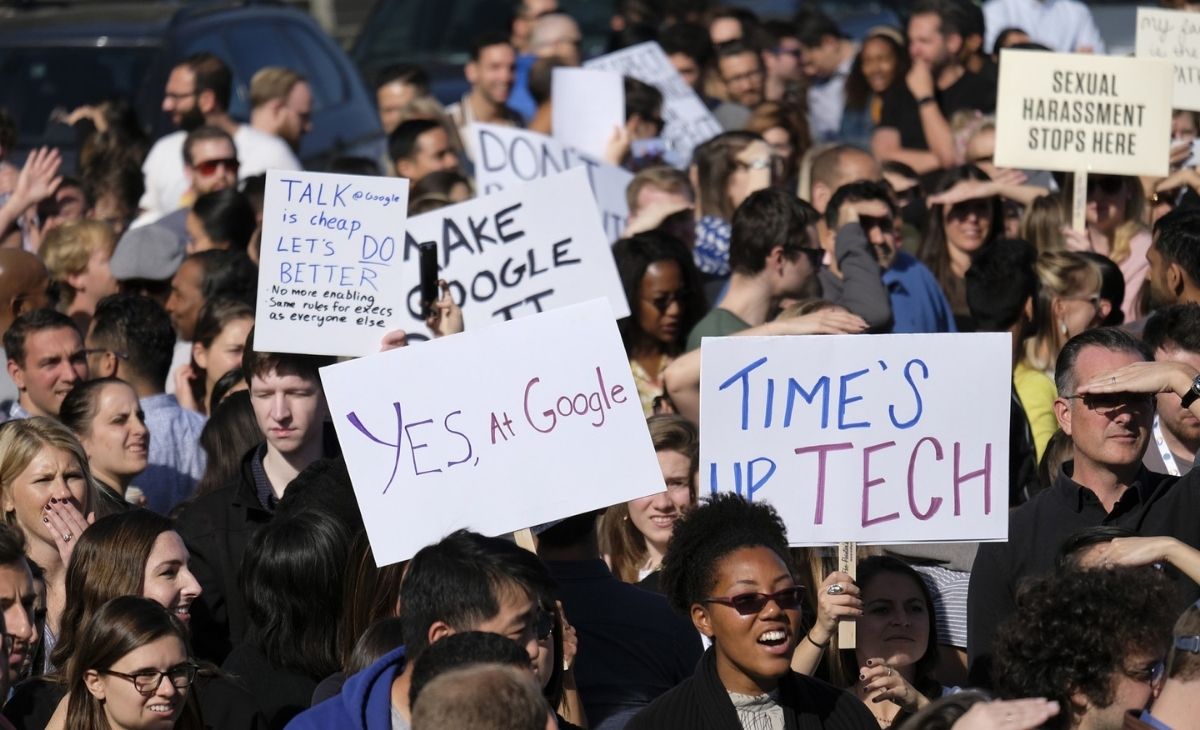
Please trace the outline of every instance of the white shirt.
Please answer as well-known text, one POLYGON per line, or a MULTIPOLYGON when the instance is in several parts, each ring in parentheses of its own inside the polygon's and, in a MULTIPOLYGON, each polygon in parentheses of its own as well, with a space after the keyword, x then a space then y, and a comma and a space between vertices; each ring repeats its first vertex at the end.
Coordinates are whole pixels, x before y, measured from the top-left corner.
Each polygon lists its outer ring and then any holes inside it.
POLYGON ((809 124, 814 142, 821 143, 836 140, 839 136, 841 121, 845 105, 845 84, 856 54, 851 54, 839 66, 836 72, 827 79, 812 81, 807 92, 809 124))
MULTIPOLYGON (((139 205, 154 220, 181 207, 181 201, 189 186, 183 167, 183 146, 188 132, 180 130, 160 138, 151 148, 142 167, 145 180, 145 191, 139 205)), ((290 147, 281 138, 241 124, 233 137, 239 163, 239 179, 264 173, 267 169, 301 170, 302 166, 290 147)))
POLYGON ((985 21, 985 51, 991 51, 1000 32, 1008 28, 1018 28, 1026 32, 1032 41, 1044 45, 1057 52, 1075 52, 1083 48, 1091 48, 1095 54, 1105 54, 1105 44, 1096 26, 1090 10, 1086 5, 1078 0, 987 0, 983 6, 985 21))

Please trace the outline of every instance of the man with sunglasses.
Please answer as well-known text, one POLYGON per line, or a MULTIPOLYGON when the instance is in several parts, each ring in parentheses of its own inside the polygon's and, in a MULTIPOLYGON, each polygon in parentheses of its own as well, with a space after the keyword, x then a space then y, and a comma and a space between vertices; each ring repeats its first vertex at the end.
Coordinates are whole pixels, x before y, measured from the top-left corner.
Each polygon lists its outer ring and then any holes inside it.
MULTIPOLYGON (((193 200, 207 193, 236 187, 240 166, 234 138, 221 128, 210 125, 202 125, 187 133, 182 146, 183 172, 188 185, 184 198, 193 200)), ((176 209, 158 218, 154 223, 169 230, 178 236, 181 241, 186 241, 189 237, 186 226, 190 205, 176 209)), ((135 220, 134 227, 140 226, 135 220)))
MULTIPOLYGON (((1142 464, 1155 414, 1154 393, 1175 393, 1195 415, 1200 415, 1200 382, 1196 369, 1185 363, 1169 361, 1153 362, 1144 345, 1124 330, 1097 327, 1069 340, 1057 358, 1055 415, 1062 432, 1071 439, 1074 459, 1064 462, 1051 486, 1009 514, 1009 542, 981 544, 974 564, 969 593, 969 646, 974 680, 985 681, 997 626, 1016 610, 1015 597, 1020 580, 1051 570, 1057 549, 1069 535, 1084 528, 1105 525, 1127 528, 1142 536, 1171 536, 1192 547, 1200 546, 1200 471, 1177 477, 1148 471, 1142 464)), ((1161 597, 1183 608, 1200 594, 1195 582, 1182 577, 1176 584, 1176 594, 1161 597)))
POLYGON ((339 694, 298 715, 286 726, 292 730, 360 727, 364 730, 409 730, 411 720, 410 691, 414 665, 430 645, 457 632, 480 631, 507 636, 525 650, 532 664, 538 656, 539 642, 550 636, 554 620, 539 607, 543 598, 551 595, 552 581, 544 565, 533 554, 504 539, 487 537, 462 529, 419 551, 410 561, 400 587, 399 604, 404 607, 403 646, 394 649, 367 668, 347 679, 339 694))

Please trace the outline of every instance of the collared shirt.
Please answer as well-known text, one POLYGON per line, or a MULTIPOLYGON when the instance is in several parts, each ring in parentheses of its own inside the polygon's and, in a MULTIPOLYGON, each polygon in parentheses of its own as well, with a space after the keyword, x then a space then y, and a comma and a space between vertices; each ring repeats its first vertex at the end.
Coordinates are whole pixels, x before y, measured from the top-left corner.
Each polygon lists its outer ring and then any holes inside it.
POLYGON ((206 455, 199 441, 206 419, 203 415, 181 407, 174 395, 163 393, 141 398, 140 404, 145 414, 145 422, 150 434, 148 468, 132 482, 144 492, 150 509, 161 514, 167 514, 176 506, 190 497, 204 473, 206 465, 206 455))
MULTIPOLYGON (((990 653, 998 624, 1014 612, 1018 584, 1024 578, 1046 573, 1053 569, 1058 551, 1068 537, 1082 529, 1103 525, 1127 528, 1142 536, 1171 536, 1192 547, 1200 547, 1200 470, 1178 478, 1143 470, 1108 512, 1094 492, 1071 479, 1074 462, 1066 462, 1053 485, 1010 513, 1008 542, 981 544, 973 567, 968 604, 969 651, 973 662, 990 653)), ((1181 575, 1176 583, 1177 595, 1164 598, 1177 602, 1181 611, 1200 595, 1200 587, 1181 575)))
POLYGON ((258 446, 250 462, 250 468, 254 483, 255 493, 259 503, 266 511, 274 513, 278 500, 273 487, 266 473, 263 462, 268 446, 264 443, 258 446))
POLYGON ((841 125, 841 120, 845 105, 845 83, 851 69, 856 54, 852 54, 843 61, 832 75, 825 79, 811 81, 807 91, 809 124, 814 144, 837 140, 841 125))
POLYGON ((983 4, 986 31, 985 50, 991 50, 999 33, 1007 28, 1018 28, 1026 32, 1033 42, 1044 45, 1057 52, 1074 52, 1089 46, 1095 54, 1102 55, 1106 53, 1105 45, 1088 6, 1077 0, 989 0, 983 4))
POLYGON ((32 416, 20 405, 19 401, 14 400, 8 408, 6 420, 18 420, 28 418, 32 416))

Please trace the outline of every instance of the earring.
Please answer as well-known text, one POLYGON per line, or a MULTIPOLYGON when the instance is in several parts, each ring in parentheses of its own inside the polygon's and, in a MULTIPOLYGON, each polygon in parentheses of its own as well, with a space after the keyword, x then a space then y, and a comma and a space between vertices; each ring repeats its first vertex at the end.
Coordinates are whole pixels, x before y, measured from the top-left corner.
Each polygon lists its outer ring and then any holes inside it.
POLYGON ((1061 335, 1066 336, 1068 333, 1068 329, 1066 323, 1060 320, 1059 323, 1059 330, 1061 335))

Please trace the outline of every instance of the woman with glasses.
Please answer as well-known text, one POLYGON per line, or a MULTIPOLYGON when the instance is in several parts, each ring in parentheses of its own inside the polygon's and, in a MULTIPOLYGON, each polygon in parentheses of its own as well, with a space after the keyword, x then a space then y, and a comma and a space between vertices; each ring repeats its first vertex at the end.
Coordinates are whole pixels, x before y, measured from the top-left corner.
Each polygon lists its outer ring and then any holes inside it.
POLYGON ((660 231, 652 231, 617 241, 612 248, 631 314, 617 323, 629 360, 643 410, 647 416, 652 415, 654 401, 664 395, 663 372, 683 350, 688 333, 707 310, 698 273, 687 248, 675 238, 660 231))
POLYGON ((1023 343, 1022 356, 1014 370, 1014 384, 1030 425, 1039 461, 1058 425, 1053 409, 1054 399, 1058 396, 1054 383, 1054 369, 1059 353, 1068 340, 1081 332, 1101 325, 1110 312, 1112 305, 1101 297, 1102 277, 1100 269, 1081 254, 1064 251, 1049 251, 1038 256, 1035 267, 1039 283, 1032 333, 1023 343))
POLYGON ((800 622, 804 588, 795 582, 783 521, 768 504, 747 502, 735 494, 721 493, 684 515, 678 522, 663 566, 662 583, 670 605, 690 618, 697 630, 713 642, 701 660, 694 676, 652 702, 627 725, 628 729, 746 730, 761 728, 877 728, 870 713, 850 694, 791 670, 790 663, 798 642, 804 640, 800 622))
POLYGON ((601 549, 614 576, 627 583, 640 583, 654 577, 646 587, 657 590, 657 576, 676 523, 697 501, 696 472, 699 453, 699 437, 695 426, 685 418, 675 415, 657 415, 649 418, 647 423, 666 487, 666 491, 609 507, 602 520, 600 530, 601 549))
POLYGON ((768 145, 771 153, 773 184, 786 190, 796 190, 798 182, 799 161, 805 157, 812 145, 807 119, 802 110, 780 102, 768 101, 755 106, 744 130, 760 134, 768 145))
POLYGON ((68 663, 66 674, 68 691, 64 727, 70 730, 200 730, 204 727, 192 687, 197 675, 197 665, 191 661, 185 629, 160 605, 151 600, 125 595, 104 604, 83 626, 77 651, 68 663))
MULTIPOLYGON (((138 596, 156 602, 186 629, 191 619, 191 608, 201 593, 201 586, 188 568, 189 554, 171 519, 146 510, 132 510, 100 519, 78 539, 66 575, 66 606, 62 620, 62 629, 49 659, 59 672, 18 684, 5 708, 5 715, 20 730, 43 728, 58 705, 60 715, 67 708, 60 702, 69 689, 68 675, 72 660, 81 650, 84 624, 108 602, 121 596, 138 596)), ((249 694, 208 667, 196 692, 204 717, 211 726, 252 729, 260 726, 257 711, 249 694)))
POLYGON ((147 468, 150 436, 136 391, 125 381, 112 377, 78 383, 64 399, 58 419, 78 437, 88 456, 88 466, 97 483, 99 497, 111 512, 130 508, 125 498, 133 480, 147 468))

